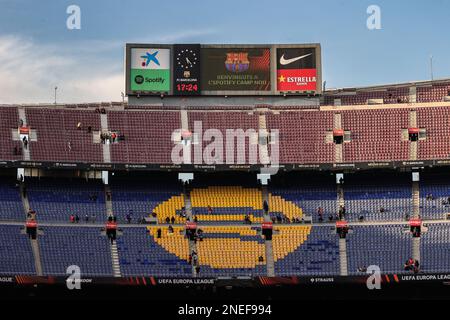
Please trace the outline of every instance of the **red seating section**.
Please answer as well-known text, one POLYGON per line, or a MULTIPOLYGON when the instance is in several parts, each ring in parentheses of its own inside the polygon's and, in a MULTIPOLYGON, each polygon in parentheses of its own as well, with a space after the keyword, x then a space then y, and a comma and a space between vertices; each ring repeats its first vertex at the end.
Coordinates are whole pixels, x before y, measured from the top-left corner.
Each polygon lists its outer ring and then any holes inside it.
POLYGON ((171 164, 171 152, 174 145, 171 139, 173 131, 180 128, 181 124, 180 119, 180 112, 174 112, 152 111, 148 112, 140 111, 115 111, 108 113, 108 125, 110 130, 116 130, 125 135, 125 141, 111 145, 111 161, 118 163, 146 163, 171 164))
POLYGON ((343 94, 335 93, 333 94, 329 93, 325 93, 325 105, 334 105, 334 99, 341 99, 341 105, 363 105, 368 104, 368 99, 383 99, 383 104, 405 103, 409 102, 409 87, 401 87, 399 88, 390 88, 386 90, 372 91, 358 91, 353 94, 343 94))
POLYGON ((20 141, 12 141, 12 129, 17 129, 19 125, 19 118, 17 108, 5 107, 0 108, 1 113, 0 114, 0 159, 17 160, 23 159, 23 156, 19 155, 14 156, 14 148, 16 145, 20 151, 21 145, 20 141))
POLYGON ((342 111, 341 113, 344 130, 350 130, 352 139, 350 143, 344 143, 343 150, 344 162, 368 161, 381 160, 404 160, 409 158, 409 141, 401 141, 401 129, 407 129, 409 124, 409 110, 405 109, 400 109, 382 110, 379 109, 375 110, 362 110, 342 111))
POLYGON ((417 96, 417 102, 442 102, 444 96, 450 96, 450 84, 440 83, 442 84, 434 84, 431 86, 422 87, 418 87, 416 92, 417 96))
POLYGON ((100 144, 93 144, 93 134, 87 132, 87 127, 91 126, 93 131, 100 129, 100 115, 92 110, 70 110, 43 108, 27 108, 26 111, 27 122, 30 127, 37 132, 37 142, 30 142, 30 149, 31 159, 37 161, 67 161, 90 162, 103 162, 103 156, 100 144), (83 130, 77 130, 77 123, 82 122, 83 130), (71 151, 68 145, 69 141, 71 146, 71 151))
POLYGON ((321 162, 330 163, 334 162, 334 144, 325 144, 326 131, 332 131, 333 127, 333 112, 324 112, 308 111, 306 112, 281 112, 279 115, 267 114, 267 125, 270 130, 279 129, 280 149, 280 163, 310 163, 321 162))
MULTIPOLYGON (((269 130, 279 129, 280 151, 280 163, 333 163, 335 158, 335 144, 326 142, 326 135, 333 130, 334 113, 340 113, 343 130, 351 131, 351 141, 343 144, 343 162, 409 160, 410 141, 402 141, 402 130, 409 127, 410 110, 405 108, 375 109, 335 110, 307 110, 270 112, 266 113, 266 123, 269 130)), ((94 143, 93 134, 86 131, 87 127, 91 125, 93 131, 99 131, 101 127, 99 111, 92 108, 55 108, 25 107, 27 123, 37 134, 37 141, 30 142, 30 155, 32 161, 103 162, 103 144, 94 143), (77 129, 77 122, 82 122, 83 131, 77 129)), ((174 144, 171 139, 173 131, 181 127, 181 113, 174 108, 169 111, 145 110, 107 111, 108 127, 125 135, 125 140, 110 145, 112 163, 122 163, 171 164, 171 152, 174 144)), ((417 112, 417 127, 426 129, 427 138, 418 142, 418 159, 447 159, 450 155, 450 107, 421 107, 414 107, 417 112)), ((256 133, 259 127, 259 115, 243 111, 210 111, 188 110, 189 128, 193 130, 195 121, 202 121, 203 131, 210 129, 218 129, 226 139, 226 129, 254 129, 256 133)), ((12 140, 11 131, 17 128, 19 119, 17 107, 0 106, 0 160, 23 160, 23 155, 13 156, 14 146, 21 146, 20 142, 12 140)), ((250 142, 246 137, 245 149, 247 165, 250 142)), ((224 150, 224 156, 233 151, 236 158, 237 150, 224 150)), ((203 141, 203 147, 209 145, 211 140, 203 141)))
MULTIPOLYGON (((234 152, 234 158, 237 163, 237 139, 235 139, 235 146, 234 150, 227 150, 226 137, 226 130, 229 129, 233 130, 237 129, 241 129, 245 131, 249 129, 254 129, 256 133, 259 129, 258 116, 254 114, 250 114, 246 112, 196 112, 192 111, 188 113, 189 123, 189 127, 192 132, 194 129, 194 121, 202 121, 203 132, 208 129, 218 129, 222 133, 224 141, 223 157, 226 161, 226 155, 234 152)), ((248 163, 249 147, 250 142, 248 137, 245 140, 245 163, 248 163)), ((211 142, 208 138, 207 142, 203 141, 203 148, 211 142)))
POLYGON ((450 108, 444 107, 433 108, 431 113, 429 108, 417 109, 417 123, 419 128, 426 128, 427 137, 426 140, 419 140, 418 153, 418 159, 446 159, 450 158, 450 108))

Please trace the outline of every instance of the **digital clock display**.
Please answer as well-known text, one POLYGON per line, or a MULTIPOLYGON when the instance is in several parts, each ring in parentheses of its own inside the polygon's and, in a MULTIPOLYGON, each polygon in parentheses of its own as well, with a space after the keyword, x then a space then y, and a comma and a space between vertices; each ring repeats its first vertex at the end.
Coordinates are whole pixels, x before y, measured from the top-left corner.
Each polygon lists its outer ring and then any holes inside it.
POLYGON ((200 44, 187 44, 185 45, 175 45, 173 55, 174 80, 173 87, 173 95, 200 95, 200 44))

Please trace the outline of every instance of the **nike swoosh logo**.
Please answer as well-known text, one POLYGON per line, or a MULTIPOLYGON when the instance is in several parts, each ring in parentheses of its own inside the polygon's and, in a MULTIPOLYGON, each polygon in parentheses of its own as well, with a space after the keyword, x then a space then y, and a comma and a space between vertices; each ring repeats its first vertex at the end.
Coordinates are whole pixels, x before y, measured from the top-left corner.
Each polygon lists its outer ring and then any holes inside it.
POLYGON ((280 64, 283 65, 287 65, 294 62, 309 56, 313 54, 311 53, 309 54, 308 54, 301 56, 289 59, 285 59, 283 54, 280 59, 280 64))

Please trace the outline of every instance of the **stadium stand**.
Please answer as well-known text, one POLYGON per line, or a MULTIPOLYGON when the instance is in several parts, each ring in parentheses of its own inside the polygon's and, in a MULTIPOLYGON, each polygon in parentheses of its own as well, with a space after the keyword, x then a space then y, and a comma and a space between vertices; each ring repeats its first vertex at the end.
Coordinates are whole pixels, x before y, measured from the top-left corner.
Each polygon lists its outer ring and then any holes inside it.
POLYGON ((1 107, 0 110, 0 159, 21 160, 23 157, 22 153, 14 155, 14 150, 15 146, 18 150, 21 150, 21 142, 12 140, 12 131, 18 129, 19 125, 19 120, 18 109, 15 107, 1 107))
POLYGON ((336 105, 335 100, 340 100, 340 105, 364 105, 368 104, 368 99, 378 99, 382 100, 384 104, 405 103, 409 102, 409 87, 401 87, 397 88, 393 88, 373 90, 369 91, 359 90, 351 90, 353 89, 338 91, 331 90, 325 93, 324 105, 336 105))
POLYGON ((62 109, 40 108, 26 108, 27 125, 31 128, 36 131, 37 141, 30 141, 30 148, 31 158, 36 161, 58 161, 103 162, 101 147, 99 143, 95 145, 92 132, 88 132, 87 128, 91 127, 92 131, 96 131, 100 130, 100 114, 92 110, 78 110, 62 109), (82 130, 77 129, 78 123, 82 123, 82 130))
POLYGON ((17 184, 14 180, 6 177, 0 177, 0 220, 5 221, 5 220, 16 221, 25 221, 25 214, 24 209, 17 184))
POLYGON ((445 214, 450 213, 450 205, 448 201, 450 196, 450 187, 448 174, 429 174, 423 175, 420 184, 420 210, 422 219, 443 219, 445 214))
POLYGON ((243 188, 239 186, 211 186, 205 189, 199 188, 194 189, 190 194, 192 205, 192 212, 199 222, 243 222, 246 215, 248 214, 252 222, 263 222, 263 217, 262 206, 263 202, 261 193, 258 189, 248 188, 243 188), (211 207, 211 212, 208 211, 208 207, 211 207))
POLYGON ((343 129, 351 132, 351 141, 343 145, 344 162, 350 162, 384 160, 404 160, 409 159, 409 141, 401 141, 401 129, 405 129, 409 127, 408 114, 408 110, 404 109, 394 109, 390 110, 363 110, 341 111, 343 129))
POLYGON ((78 215, 81 221, 88 215, 90 222, 95 218, 96 222, 103 223, 106 216, 106 209, 104 188, 100 181, 88 181, 81 179, 63 179, 41 178, 27 180, 28 194, 31 209, 35 210, 37 214, 36 216, 38 221, 68 222, 70 215, 78 215))
POLYGON ((264 239, 257 232, 255 227, 226 226, 220 227, 204 226, 206 227, 201 227, 204 237, 202 241, 197 242, 197 247, 199 258, 201 276, 254 276, 267 274, 265 266, 265 261, 259 261, 259 257, 265 257, 264 239))
POLYGON ((349 274, 358 274, 358 268, 366 268, 372 265, 376 265, 380 267, 382 273, 400 273, 404 272, 403 268, 405 261, 411 257, 411 233, 405 233, 403 226, 389 225, 381 226, 354 226, 351 233, 347 237, 347 245, 348 267, 349 274))
POLYGON ((21 233, 21 227, 17 226, 0 225, 0 274, 36 274, 33 255, 30 242, 27 235, 21 233))
POLYGON ((275 274, 279 276, 298 275, 331 275, 339 273, 339 257, 338 238, 332 228, 326 227, 314 227, 296 226, 280 227, 276 227, 280 234, 275 234, 272 240, 275 264, 275 274))
POLYGON ((161 177, 156 175, 151 179, 138 179, 140 177, 112 179, 111 188, 112 196, 113 214, 117 217, 119 222, 124 222, 127 215, 131 215, 131 222, 136 223, 137 219, 141 219, 148 216, 153 213, 156 213, 159 222, 164 223, 166 218, 170 218, 174 217, 176 223, 182 223, 186 220, 180 216, 181 209, 184 207, 184 199, 182 192, 181 184, 174 179, 172 181, 165 176, 161 177))
POLYGON ((162 234, 159 240, 156 234, 158 228, 154 227, 144 228, 131 227, 124 230, 123 234, 117 239, 117 245, 120 261, 121 271, 124 276, 133 276, 148 275, 159 276, 182 277, 188 277, 192 275, 192 267, 188 264, 189 249, 188 242, 184 236, 182 228, 178 227, 174 227, 174 233, 169 233, 167 228, 161 228, 162 234))
POLYGON ((374 221, 372 220, 395 221, 404 220, 407 215, 412 216, 412 189, 410 176, 406 174, 394 173, 389 175, 363 174, 357 175, 347 175, 345 181, 344 188, 344 195, 346 211, 346 220, 351 221, 357 221, 361 215, 365 220, 374 221), (391 181, 387 186, 386 182, 387 180, 391 181))
MULTIPOLYGON (((256 115, 245 112, 199 112, 191 111, 188 112, 189 124, 189 128, 191 131, 195 131, 195 122, 201 122, 202 128, 202 134, 205 140, 201 141, 203 142, 202 151, 207 144, 207 136, 204 135, 206 130, 211 129, 219 130, 222 134, 224 138, 223 149, 223 155, 228 157, 233 154, 234 159, 231 163, 238 164, 249 163, 249 154, 250 146, 252 145, 256 147, 257 138, 245 137, 245 141, 242 145, 236 138, 232 142, 227 136, 227 130, 242 130, 245 132, 250 129, 253 129, 255 133, 259 130, 258 118, 256 115), (240 146, 246 154, 242 159, 238 157, 238 149, 240 146)), ((192 160, 195 160, 193 153, 192 160)))
POLYGON ((421 239, 421 268, 423 272, 448 272, 450 269, 450 224, 432 224, 428 225, 428 231, 423 233, 421 239))
POLYGON ((418 153, 418 159, 448 159, 450 156, 450 142, 448 130, 448 126, 450 119, 450 112, 448 107, 437 107, 432 110, 417 108, 417 119, 418 127, 426 129, 426 140, 419 140, 418 153))
POLYGON ((444 97, 446 96, 450 96, 450 84, 448 83, 444 83, 434 82, 433 84, 425 86, 419 87, 417 89, 417 102, 442 102, 444 97))
POLYGON ((331 112, 322 112, 306 111, 304 112, 282 112, 278 114, 266 114, 267 126, 270 131, 277 129, 279 130, 280 150, 280 163, 301 163, 330 162, 334 162, 334 147, 333 143, 325 144, 325 131, 333 131, 333 116, 331 112))
MULTIPOLYGON (((318 221, 317 211, 319 207, 323 208, 325 221, 331 215, 335 217, 337 210, 337 194, 335 182, 331 176, 327 177, 319 174, 314 176, 309 174, 301 175, 292 173, 292 178, 296 183, 290 183, 291 178, 280 177, 280 178, 275 177, 269 186, 269 191, 272 196, 272 200, 277 199, 273 197, 281 197, 283 200, 292 202, 297 208, 301 208, 302 214, 306 214, 312 217, 314 222, 318 221)), ((270 209, 272 217, 277 215, 278 210, 270 201, 270 209)), ((301 216, 296 217, 301 218, 301 216)))
POLYGON ((172 164, 171 153, 174 144, 172 141, 172 133, 181 126, 180 117, 180 112, 160 111, 112 111, 108 113, 108 121, 109 129, 113 131, 116 130, 125 136, 125 140, 111 145, 111 158, 112 162, 125 163, 147 163, 172 164))
POLYGON ((44 275, 66 275, 67 266, 75 265, 80 267, 82 276, 112 276, 113 272, 112 270, 111 251, 107 238, 101 234, 99 228, 85 227, 43 227, 43 234, 39 238, 39 245, 40 249, 44 275))

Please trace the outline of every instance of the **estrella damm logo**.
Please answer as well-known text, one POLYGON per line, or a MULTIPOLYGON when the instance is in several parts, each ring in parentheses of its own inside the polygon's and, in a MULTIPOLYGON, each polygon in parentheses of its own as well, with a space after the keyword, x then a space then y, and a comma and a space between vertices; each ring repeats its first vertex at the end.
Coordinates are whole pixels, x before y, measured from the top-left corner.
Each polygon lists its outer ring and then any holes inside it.
MULTIPOLYGON (((197 248, 200 265, 221 269, 234 268, 254 268, 259 265, 265 265, 265 246, 263 237, 258 232, 255 226, 242 224, 247 214, 253 223, 263 223, 262 192, 255 188, 243 188, 239 186, 230 187, 218 187, 198 188, 191 191, 192 212, 198 218, 199 228, 203 230, 203 241, 197 241, 197 248), (232 224, 219 226, 225 222, 232 224)), ((272 239, 274 256, 275 261, 282 259, 302 245, 306 240, 311 231, 311 226, 296 225, 281 227, 275 225, 272 239)), ((150 233, 155 242, 167 251, 182 259, 187 261, 189 256, 189 245, 184 236, 184 227, 175 227, 173 234, 168 234, 167 228, 163 228, 162 238, 156 238, 156 230, 161 227, 148 227, 150 233)), ((301 219, 303 215, 302 209, 295 204, 276 195, 269 194, 270 213, 278 214, 292 219, 297 218, 301 219)), ((185 219, 177 214, 184 205, 183 195, 173 197, 155 207, 159 222, 164 223, 166 218, 176 216, 176 223, 184 223, 185 219)))

